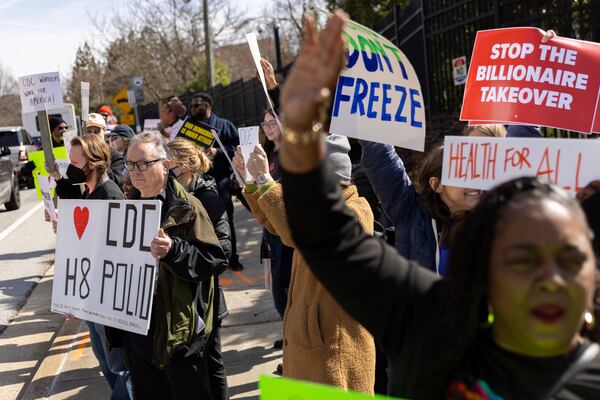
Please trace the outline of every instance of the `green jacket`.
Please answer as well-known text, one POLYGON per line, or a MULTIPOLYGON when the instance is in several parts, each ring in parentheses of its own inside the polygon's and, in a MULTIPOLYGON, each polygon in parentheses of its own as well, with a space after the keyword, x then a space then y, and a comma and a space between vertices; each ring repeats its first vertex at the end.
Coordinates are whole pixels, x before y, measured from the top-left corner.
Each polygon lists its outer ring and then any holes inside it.
POLYGON ((161 217, 161 226, 172 239, 172 246, 167 256, 162 259, 159 265, 156 292, 152 313, 152 362, 161 368, 167 364, 175 349, 182 345, 188 345, 190 350, 201 351, 212 331, 218 298, 215 294, 215 285, 217 277, 227 266, 227 259, 220 245, 206 211, 198 199, 187 193, 183 187, 173 178, 169 178, 169 182, 166 189, 166 198, 162 208, 165 215, 161 217), (199 317, 205 322, 205 328, 199 329, 199 317))

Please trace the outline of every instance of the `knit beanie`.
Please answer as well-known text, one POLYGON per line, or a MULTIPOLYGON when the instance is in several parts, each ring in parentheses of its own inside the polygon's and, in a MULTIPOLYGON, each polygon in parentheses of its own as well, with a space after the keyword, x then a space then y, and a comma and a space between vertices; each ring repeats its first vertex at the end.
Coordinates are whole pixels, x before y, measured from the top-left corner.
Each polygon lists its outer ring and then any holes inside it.
POLYGON ((51 117, 50 116, 49 121, 50 132, 54 131, 55 128, 62 123, 66 122, 61 118, 59 117, 51 117))
POLYGON ((327 149, 327 158, 333 168, 339 182, 343 186, 349 186, 351 181, 352 164, 348 154, 351 148, 347 137, 339 135, 331 134, 325 138, 327 149))

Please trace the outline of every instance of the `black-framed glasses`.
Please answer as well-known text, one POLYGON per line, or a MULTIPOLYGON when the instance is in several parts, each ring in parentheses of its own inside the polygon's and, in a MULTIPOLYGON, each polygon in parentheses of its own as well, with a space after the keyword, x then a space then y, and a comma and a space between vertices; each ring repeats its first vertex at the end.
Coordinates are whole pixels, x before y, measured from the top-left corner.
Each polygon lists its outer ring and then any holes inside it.
POLYGON ((68 127, 65 125, 59 125, 58 128, 62 130, 68 130, 68 127))
POLYGON ((260 124, 263 129, 275 129, 278 125, 276 120, 271 120, 273 121, 265 122, 264 122, 260 124))
POLYGON ((144 160, 135 162, 131 161, 127 161, 125 164, 127 170, 131 172, 136 168, 141 172, 145 171, 148 169, 149 165, 159 161, 162 161, 164 159, 156 159, 154 160, 146 161, 144 160))

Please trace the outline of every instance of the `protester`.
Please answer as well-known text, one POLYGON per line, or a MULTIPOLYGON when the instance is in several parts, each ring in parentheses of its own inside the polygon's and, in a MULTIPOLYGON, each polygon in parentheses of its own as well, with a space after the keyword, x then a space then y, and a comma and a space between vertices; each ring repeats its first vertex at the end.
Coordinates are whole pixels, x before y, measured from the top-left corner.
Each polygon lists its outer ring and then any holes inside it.
MULTIPOLYGON (((229 267, 235 271, 239 271, 243 269, 243 265, 239 262, 239 257, 237 253, 237 243, 235 231, 233 214, 234 208, 230 191, 232 170, 226 156, 216 142, 208 151, 209 155, 213 161, 213 168, 207 173, 215 178, 219 191, 219 193, 227 208, 227 212, 230 225, 232 248, 232 253, 229 263, 229 267)), ((239 138, 237 130, 231 121, 218 117, 212 110, 213 101, 210 95, 201 92, 196 94, 192 97, 191 108, 191 117, 207 124, 215 129, 229 157, 233 158, 236 146, 239 145, 239 138)))
POLYGON ((419 399, 441 398, 462 399, 482 398, 499 399, 600 398, 598 345, 585 338, 599 335, 592 322, 599 316, 597 290, 597 261, 592 250, 589 230, 580 207, 561 190, 532 178, 516 179, 494 188, 463 220, 450 253, 449 277, 441 278, 397 254, 395 250, 366 233, 346 206, 322 146, 318 129, 319 108, 325 107, 344 63, 344 49, 342 36, 345 14, 336 10, 318 38, 312 18, 305 21, 305 42, 280 97, 286 124, 280 155, 285 209, 294 241, 314 273, 350 314, 366 326, 389 356, 392 364, 391 395, 419 399))
POLYGON ((129 332, 122 332, 136 399, 184 399, 193 398, 212 399, 211 386, 207 369, 207 357, 203 357, 214 327, 213 318, 218 297, 215 296, 216 278, 227 266, 227 259, 216 235, 212 223, 200 201, 188 193, 174 178, 169 176, 169 161, 161 136, 149 133, 142 133, 134 137, 130 144, 126 166, 130 172, 133 185, 139 192, 139 199, 156 199, 161 201, 161 229, 151 243, 151 253, 159 262, 155 295, 148 334, 144 336, 129 332))
POLYGON ((120 156, 126 157, 128 147, 131 140, 135 135, 135 133, 132 128, 127 125, 121 124, 112 129, 109 135, 109 139, 110 147, 116 151, 120 156))
MULTIPOLYGON (((268 254, 270 261, 272 284, 272 292, 275 308, 283 320, 285 311, 290 283, 292 267, 293 248, 289 247, 282 243, 281 238, 265 229, 263 229, 263 241, 268 247, 268 254)), ((264 149, 267 156, 269 168, 269 174, 275 181, 279 181, 280 176, 278 156, 279 149, 281 142, 281 133, 275 117, 272 112, 267 110, 264 115, 264 119, 261 125, 266 138, 264 145, 264 149)), ((277 348, 282 348, 282 341, 276 341, 274 347, 277 348)))
POLYGON ((107 127, 108 126, 114 126, 118 124, 118 120, 114 114, 114 113, 110 107, 111 106, 105 105, 103 105, 98 108, 97 113, 101 115, 105 121, 107 127))
POLYGON ((68 129, 66 122, 62 118, 58 117, 49 117, 49 126, 51 134, 52 142, 52 147, 60 147, 64 146, 64 142, 63 135, 68 129))
POLYGON ((160 117, 160 122, 158 128, 162 135, 167 139, 171 139, 177 132, 173 132, 176 124, 184 118, 187 110, 178 97, 172 97, 160 110, 159 119, 160 117))
POLYGON ((589 224, 594 234, 594 246, 597 256, 600 257, 600 180, 595 180, 591 182, 577 193, 577 199, 580 203, 586 215, 589 224))
POLYGON ((507 137, 507 130, 504 125, 498 124, 487 124, 483 125, 467 126, 463 132, 464 136, 483 137, 507 137))
POLYGON ((401 160, 393 146, 362 140, 362 166, 380 201, 384 211, 395 227, 395 246, 399 253, 433 271, 441 274, 445 274, 448 255, 448 245, 452 226, 455 220, 474 207, 480 200, 481 190, 461 188, 443 185, 441 181, 443 154, 443 146, 439 145, 429 150, 421 162, 413 183, 401 160))
MULTIPOLYGON (((107 173, 110 161, 109 149, 98 134, 84 134, 83 136, 72 138, 69 155, 70 163, 67 170, 68 183, 63 179, 57 181, 57 191, 60 185, 85 184, 85 190, 78 198, 89 200, 122 200, 124 197, 118 186, 108 178, 107 173)), ((102 372, 112 389, 111 399, 132 399, 132 387, 128 372, 125 366, 122 348, 116 347, 109 347, 105 329, 103 325, 87 321, 90 334, 91 347, 99 363, 102 372)))
MULTIPOLYGON (((285 377, 333 385, 342 388, 372 394, 374 386, 375 350, 372 337, 365 329, 345 312, 325 288, 315 278, 307 266, 302 255, 296 250, 293 256, 292 275, 284 318, 283 373, 285 377)), ((282 187, 270 176, 267 156, 261 146, 257 146, 247 162, 246 167, 257 184, 245 186, 244 194, 256 218, 266 229, 280 237, 283 243, 291 247, 295 247, 288 225, 284 209, 282 187)), ((342 186, 344 202, 367 232, 372 233, 373 217, 369 206, 365 199, 358 197, 356 187, 350 184, 351 163, 348 154, 350 147, 346 137, 331 134, 327 139, 327 157, 335 167, 337 182, 342 186)), ((244 160, 239 149, 234 160, 239 174, 244 172, 244 160)))
MULTIPOLYGON (((193 194, 202 204, 206 210, 214 228, 215 233, 228 259, 231 254, 231 244, 229 224, 225 205, 219 195, 215 179, 205 174, 211 168, 211 163, 204 151, 188 140, 181 138, 177 138, 167 144, 170 157, 170 173, 184 188, 187 192, 193 194)), ((207 345, 206 354, 212 394, 214 400, 228 400, 227 378, 221 350, 221 342, 220 329, 222 321, 228 313, 224 295, 217 275, 215 282, 218 293, 218 303, 212 335, 207 345)))

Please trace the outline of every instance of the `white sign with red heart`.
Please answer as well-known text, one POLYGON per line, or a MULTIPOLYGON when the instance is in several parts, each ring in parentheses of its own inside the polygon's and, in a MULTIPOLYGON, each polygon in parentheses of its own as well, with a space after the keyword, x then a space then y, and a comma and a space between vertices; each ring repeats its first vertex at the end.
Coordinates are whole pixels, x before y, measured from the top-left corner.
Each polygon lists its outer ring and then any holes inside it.
POLYGON ((146 335, 149 328, 157 264, 150 252, 150 243, 159 231, 161 201, 59 200, 60 215, 58 220, 54 278, 51 311, 71 314, 78 318, 136 333, 146 335))

